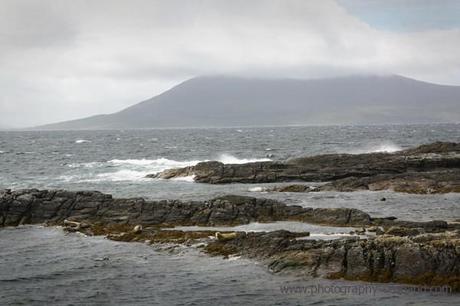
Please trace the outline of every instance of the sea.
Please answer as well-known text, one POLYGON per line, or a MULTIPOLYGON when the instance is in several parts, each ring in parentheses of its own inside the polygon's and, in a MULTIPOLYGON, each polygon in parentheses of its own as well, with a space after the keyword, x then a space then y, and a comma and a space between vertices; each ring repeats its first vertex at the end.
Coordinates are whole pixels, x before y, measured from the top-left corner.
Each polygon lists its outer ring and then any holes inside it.
MULTIPOLYGON (((147 199, 161 199, 204 200, 227 194, 236 194, 277 199, 291 205, 310 207, 343 207, 358 208, 376 217, 391 216, 406 220, 460 220, 460 194, 412 195, 386 191, 372 192, 365 191, 353 192, 284 193, 266 192, 269 188, 279 184, 241 184, 211 185, 194 183, 192 177, 168 180, 146 178, 147 174, 157 173, 166 169, 193 165, 201 161, 216 160, 226 163, 277 160, 328 153, 392 152, 436 141, 460 142, 460 124, 432 124, 426 125, 253 127, 77 131, 0 131, 0 189, 21 189, 26 188, 80 190, 97 190, 118 197, 143 197, 147 199)), ((273 274, 257 261, 234 257, 227 259, 205 255, 196 247, 169 248, 135 243, 114 242, 103 238, 64 233, 61 228, 35 225, 0 229, 0 305, 271 305, 460 305, 460 295, 449 292, 429 292, 440 288, 422 288, 413 286, 313 279, 287 274, 273 274)), ((312 232, 312 239, 342 239, 351 229, 325 227, 289 222, 278 222, 270 224, 255 223, 241 226, 235 230, 262 231, 281 229, 312 232)), ((189 231, 197 228, 181 228, 189 231)))

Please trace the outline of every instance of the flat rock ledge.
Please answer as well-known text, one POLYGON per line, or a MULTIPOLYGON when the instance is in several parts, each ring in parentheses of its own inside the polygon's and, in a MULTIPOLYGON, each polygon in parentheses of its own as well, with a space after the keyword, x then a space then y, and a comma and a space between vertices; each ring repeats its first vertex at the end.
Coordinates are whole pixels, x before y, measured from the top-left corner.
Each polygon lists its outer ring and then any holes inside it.
POLYGON ((225 164, 216 161, 202 162, 194 166, 176 169, 169 169, 157 174, 147 175, 151 178, 169 179, 186 176, 193 176, 195 181, 201 183, 219 184, 230 183, 264 183, 298 181, 313 182, 333 182, 327 186, 330 190, 349 191, 364 189, 373 190, 392 189, 396 191, 416 193, 433 193, 460 192, 460 143, 438 142, 393 153, 337 154, 329 154, 292 159, 282 162, 257 162, 242 164, 225 164))
POLYGON ((394 217, 384 218, 373 218, 360 210, 344 208, 305 208, 298 206, 289 206, 274 200, 231 195, 217 198, 207 201, 148 201, 141 198, 116 199, 109 195, 94 191, 77 191, 25 189, 16 191, 0 190, 0 226, 9 226, 44 223, 50 225, 63 225, 67 231, 76 231, 91 235, 104 235, 111 240, 145 242, 157 245, 169 244, 192 245, 201 244, 203 251, 209 254, 222 256, 239 255, 260 260, 266 263, 271 271, 276 273, 289 271, 312 277, 344 278, 354 280, 385 282, 391 281, 405 283, 431 285, 448 285, 455 290, 460 290, 460 224, 441 221, 418 222, 398 220, 394 217), (221 233, 214 231, 196 231, 188 232, 164 228, 182 225, 235 225, 253 222, 269 222, 286 220, 337 226, 352 226, 366 229, 378 234, 368 239, 351 238, 333 241, 305 240, 309 233, 293 233, 285 231, 254 233, 235 232, 221 233))

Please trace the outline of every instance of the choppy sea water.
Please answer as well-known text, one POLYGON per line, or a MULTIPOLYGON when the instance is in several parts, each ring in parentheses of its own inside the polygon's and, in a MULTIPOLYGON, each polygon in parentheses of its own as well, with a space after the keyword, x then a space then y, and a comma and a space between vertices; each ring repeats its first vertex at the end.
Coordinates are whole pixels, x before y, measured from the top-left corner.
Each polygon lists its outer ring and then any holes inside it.
POLYGON ((159 251, 150 246, 139 243, 120 243, 97 237, 87 237, 77 234, 65 234, 59 228, 46 228, 35 226, 24 226, 16 228, 7 228, 0 231, 0 301, 2 305, 250 305, 376 305, 457 305, 459 296, 447 293, 431 293, 416 291, 421 288, 387 284, 383 285, 360 282, 333 281, 313 279, 307 280, 295 276, 270 274, 263 265, 246 259, 226 259, 202 256, 197 249, 189 248, 173 252, 159 251))
MULTIPOLYGON (((288 203, 311 207, 354 207, 365 211, 374 216, 393 216, 409 220, 460 219, 460 195, 454 194, 421 196, 401 194, 386 191, 345 193, 327 192, 305 194, 263 192, 264 188, 277 184, 254 184, 210 185, 193 183, 190 179, 169 181, 143 178, 148 174, 170 168, 191 165, 204 160, 218 160, 228 163, 241 163, 259 160, 281 160, 298 156, 340 152, 355 153, 398 150, 433 141, 460 141, 460 124, 439 125, 316 127, 190 129, 106 131, 0 132, 0 188, 59 188, 73 190, 98 190, 119 197, 143 197, 153 199, 177 198, 182 199, 206 199, 229 193, 274 198, 288 203)), ((279 288, 284 284, 306 286, 329 283, 323 280, 307 281, 287 276, 271 275, 262 265, 246 260, 226 260, 204 256, 194 249, 174 254, 165 254, 145 245, 117 243, 100 238, 91 238, 64 234, 58 229, 33 227, 0 230, 0 304, 84 304, 102 304, 153 305, 177 304, 214 305, 218 299, 221 304, 285 304, 372 304, 373 298, 353 295, 329 295, 283 294, 279 288), (97 260, 106 257, 110 260, 97 260)), ((393 286, 381 286, 377 299, 381 305, 408 304, 433 304, 459 302, 458 296, 435 296, 387 290, 393 286)), ((284 228, 291 229, 292 224, 262 225, 263 230, 284 228)), ((315 230, 315 236, 330 235, 330 230, 315 230)))

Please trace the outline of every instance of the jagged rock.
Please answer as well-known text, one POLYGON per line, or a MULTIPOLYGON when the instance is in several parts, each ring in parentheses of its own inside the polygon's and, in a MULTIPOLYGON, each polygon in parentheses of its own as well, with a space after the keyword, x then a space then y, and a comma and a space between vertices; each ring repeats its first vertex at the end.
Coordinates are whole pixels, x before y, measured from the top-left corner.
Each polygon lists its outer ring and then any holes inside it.
POLYGON ((369 190, 373 191, 384 190, 391 190, 399 192, 418 194, 448 193, 451 192, 460 192, 460 168, 455 168, 447 170, 424 172, 410 172, 399 174, 383 174, 366 177, 348 177, 343 179, 339 179, 319 187, 316 191, 340 191, 344 192, 360 190, 369 190))
POLYGON ((460 290, 460 263, 458 259, 460 255, 460 234, 455 232, 448 232, 441 234, 432 234, 432 238, 425 235, 410 237, 380 236, 376 238, 364 240, 348 239, 329 241, 300 240, 292 233, 284 231, 278 231, 267 233, 248 233, 231 240, 210 242, 204 250, 212 255, 239 255, 260 260, 268 264, 270 270, 274 272, 293 271, 303 275, 307 275, 315 277, 340 278, 351 280, 357 280, 383 282, 395 282, 437 286, 446 284, 456 291, 460 290))
MULTIPOLYGON (((292 159, 282 162, 276 161, 258 162, 242 164, 225 164, 215 161, 199 163, 195 166, 178 169, 171 169, 148 177, 170 178, 193 175, 196 182, 216 184, 229 183, 259 183, 297 181, 333 182, 313 191, 330 190, 347 191, 392 189, 396 191, 416 193, 435 193, 460 192, 460 144, 452 143, 437 142, 432 144, 420 146, 412 149, 391 153, 343 154, 329 154, 292 159)), ((277 188, 283 191, 291 192, 312 191, 305 186, 297 185, 277 188)))
POLYGON ((192 172, 193 168, 191 167, 184 167, 186 168, 181 168, 167 169, 157 174, 152 174, 145 176, 148 178, 155 178, 168 179, 178 177, 186 177, 194 174, 192 172))
POLYGON ((385 227, 396 226, 411 228, 422 228, 427 232, 435 232, 444 231, 450 228, 460 228, 460 223, 448 224, 444 221, 417 222, 396 220, 392 218, 372 218, 366 213, 357 209, 343 208, 307 208, 296 205, 287 205, 275 200, 234 195, 228 195, 205 201, 181 201, 175 200, 147 201, 141 198, 121 199, 114 199, 112 196, 95 191, 82 191, 72 192, 60 190, 45 190, 30 189, 17 191, 5 190, 0 191, 0 226, 16 226, 20 224, 34 224, 38 223, 63 224, 65 220, 78 223, 125 224, 132 225, 127 231, 132 231, 134 225, 149 226, 202 225, 208 226, 245 224, 253 222, 293 221, 338 226, 355 226, 359 227, 376 225, 385 227))
POLYGON ((188 201, 184 202, 176 200, 160 201, 147 201, 141 198, 125 199, 115 199, 108 195, 97 192, 82 191, 74 192, 68 192, 60 190, 31 190, 5 191, 0 191, 0 213, 2 226, 39 223, 59 224, 65 221, 74 224, 83 222, 113 224, 152 225, 235 225, 258 221, 263 222, 288 220, 335 225, 369 224, 370 220, 369 215, 356 209, 305 208, 298 206, 289 206, 274 200, 232 195, 224 196, 207 201, 188 201))
POLYGON ((210 254, 227 256, 237 254, 265 261, 273 272, 290 270, 299 271, 304 275, 372 281, 388 281, 435 285, 449 285, 458 291, 460 287, 460 264, 458 260, 460 253, 460 224, 436 220, 427 222, 400 221, 393 218, 373 218, 360 210, 343 208, 304 208, 300 206, 289 206, 273 200, 231 195, 217 198, 207 201, 146 201, 140 198, 124 199, 114 199, 110 195, 89 191, 72 192, 59 190, 44 190, 30 189, 16 191, 0 190, 0 214, 3 226, 13 226, 24 223, 34 223, 65 224, 72 231, 78 231, 93 235, 106 235, 111 240, 159 243, 172 243, 189 245, 196 242, 207 242, 204 251, 210 254), (390 229, 386 232, 401 235, 415 235, 401 237, 386 234, 365 240, 351 239, 328 241, 299 239, 309 233, 292 233, 284 230, 265 233, 223 233, 216 235, 222 239, 210 239, 216 232, 208 231, 186 232, 171 230, 158 230, 159 226, 184 225, 233 225, 257 221, 261 222, 291 220, 323 224, 355 226, 382 226, 390 229), (423 231, 427 233, 418 236, 423 231))

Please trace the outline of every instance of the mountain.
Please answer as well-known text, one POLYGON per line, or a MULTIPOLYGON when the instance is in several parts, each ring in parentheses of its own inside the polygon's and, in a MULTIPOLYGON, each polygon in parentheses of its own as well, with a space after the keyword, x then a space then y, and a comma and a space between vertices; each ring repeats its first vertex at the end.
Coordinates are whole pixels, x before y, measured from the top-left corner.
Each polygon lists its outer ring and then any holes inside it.
POLYGON ((353 76, 336 78, 303 80, 293 79, 256 79, 229 77, 199 77, 188 80, 159 95, 113 114, 92 116, 87 118, 40 126, 39 129, 114 129, 164 127, 188 127, 281 125, 354 124, 417 123, 452 122, 460 122, 460 86, 449 86, 433 84, 393 75, 394 76, 353 76))

